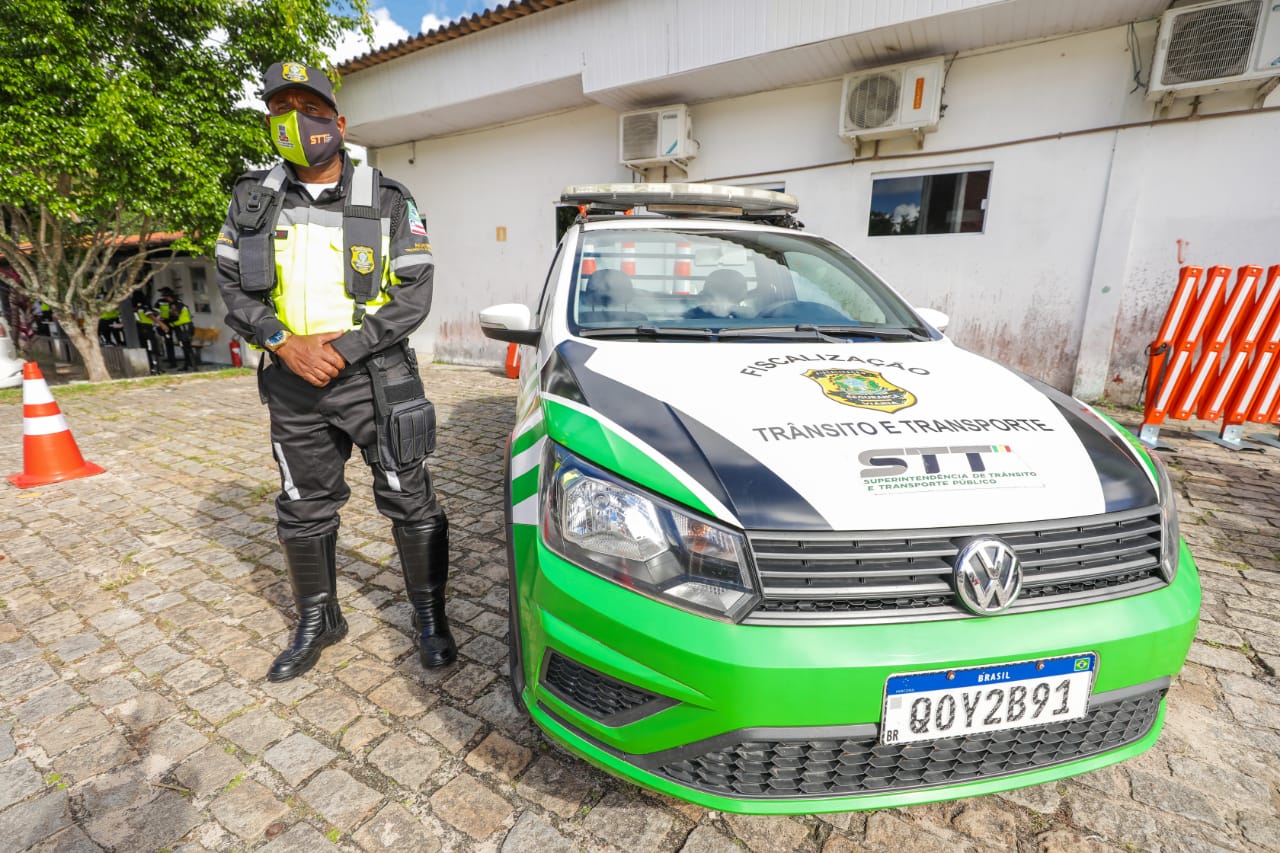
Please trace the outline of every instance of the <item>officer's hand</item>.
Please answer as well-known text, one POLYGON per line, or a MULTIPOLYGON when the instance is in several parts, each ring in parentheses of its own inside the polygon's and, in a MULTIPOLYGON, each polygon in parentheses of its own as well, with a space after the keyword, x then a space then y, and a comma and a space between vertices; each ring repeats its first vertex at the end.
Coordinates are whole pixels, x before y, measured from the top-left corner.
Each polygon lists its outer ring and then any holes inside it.
POLYGON ((327 343, 341 336, 342 332, 329 332, 311 335, 292 335, 275 352, 285 363, 290 370, 316 387, 325 387, 345 365, 345 360, 327 343))
POLYGON ((337 349, 333 347, 331 343, 325 343, 324 346, 325 351, 337 359, 337 363, 340 369, 347 367, 347 362, 345 358, 337 349))

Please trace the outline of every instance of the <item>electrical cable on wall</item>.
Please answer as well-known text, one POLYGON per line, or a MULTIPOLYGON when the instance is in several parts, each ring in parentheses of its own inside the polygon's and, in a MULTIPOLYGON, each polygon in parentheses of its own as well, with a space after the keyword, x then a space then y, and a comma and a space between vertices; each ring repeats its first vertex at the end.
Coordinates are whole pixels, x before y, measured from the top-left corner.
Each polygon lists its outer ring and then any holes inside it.
POLYGON ((1134 86, 1128 94, 1132 94, 1143 88, 1147 88, 1147 83, 1141 80, 1142 61, 1141 56, 1140 43, 1136 33, 1135 25, 1131 22, 1128 26, 1126 39, 1131 58, 1133 72, 1134 86))

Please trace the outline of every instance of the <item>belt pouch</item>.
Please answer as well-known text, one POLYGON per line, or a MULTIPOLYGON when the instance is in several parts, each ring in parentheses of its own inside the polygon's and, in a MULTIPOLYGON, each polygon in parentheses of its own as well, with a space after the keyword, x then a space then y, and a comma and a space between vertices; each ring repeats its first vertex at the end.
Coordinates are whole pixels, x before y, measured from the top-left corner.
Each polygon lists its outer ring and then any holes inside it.
POLYGON ((385 470, 400 471, 420 464, 435 450, 436 420, 434 406, 425 396, 425 392, 408 350, 400 348, 395 351, 403 355, 408 377, 394 382, 390 381, 388 361, 391 354, 377 354, 369 360, 369 373, 373 392, 377 432, 377 461, 385 470))

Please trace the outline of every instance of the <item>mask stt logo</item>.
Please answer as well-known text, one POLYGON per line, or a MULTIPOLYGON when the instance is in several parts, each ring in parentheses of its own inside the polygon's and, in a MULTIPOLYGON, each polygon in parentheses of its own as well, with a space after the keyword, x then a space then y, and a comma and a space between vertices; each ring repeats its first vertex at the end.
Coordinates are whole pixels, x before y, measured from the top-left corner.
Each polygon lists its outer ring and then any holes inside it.
POLYGON ((1023 573, 1019 558, 1008 544, 994 537, 980 537, 969 541, 960 550, 954 563, 954 580, 957 597, 965 608, 978 615, 993 615, 1006 609, 1014 603, 1021 590, 1023 573))

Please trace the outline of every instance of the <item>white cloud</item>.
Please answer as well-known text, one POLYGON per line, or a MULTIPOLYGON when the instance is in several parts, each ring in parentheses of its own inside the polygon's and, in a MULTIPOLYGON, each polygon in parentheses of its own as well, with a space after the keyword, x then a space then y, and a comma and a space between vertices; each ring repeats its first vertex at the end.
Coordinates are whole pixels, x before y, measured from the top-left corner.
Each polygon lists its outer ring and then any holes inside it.
POLYGON ((453 22, 457 18, 443 18, 433 13, 429 13, 423 16, 420 26, 420 32, 425 33, 431 30, 446 26, 453 22))
POLYGON ((919 205, 909 204, 902 204, 897 206, 894 210, 892 218, 895 223, 900 223, 906 220, 914 219, 918 218, 920 210, 919 205))
POLYGON ((356 30, 348 31, 342 35, 330 53, 330 58, 335 65, 377 49, 397 42, 409 37, 410 33, 402 26, 392 19, 389 10, 382 6, 370 11, 373 22, 373 45, 366 40, 364 34, 356 30))

